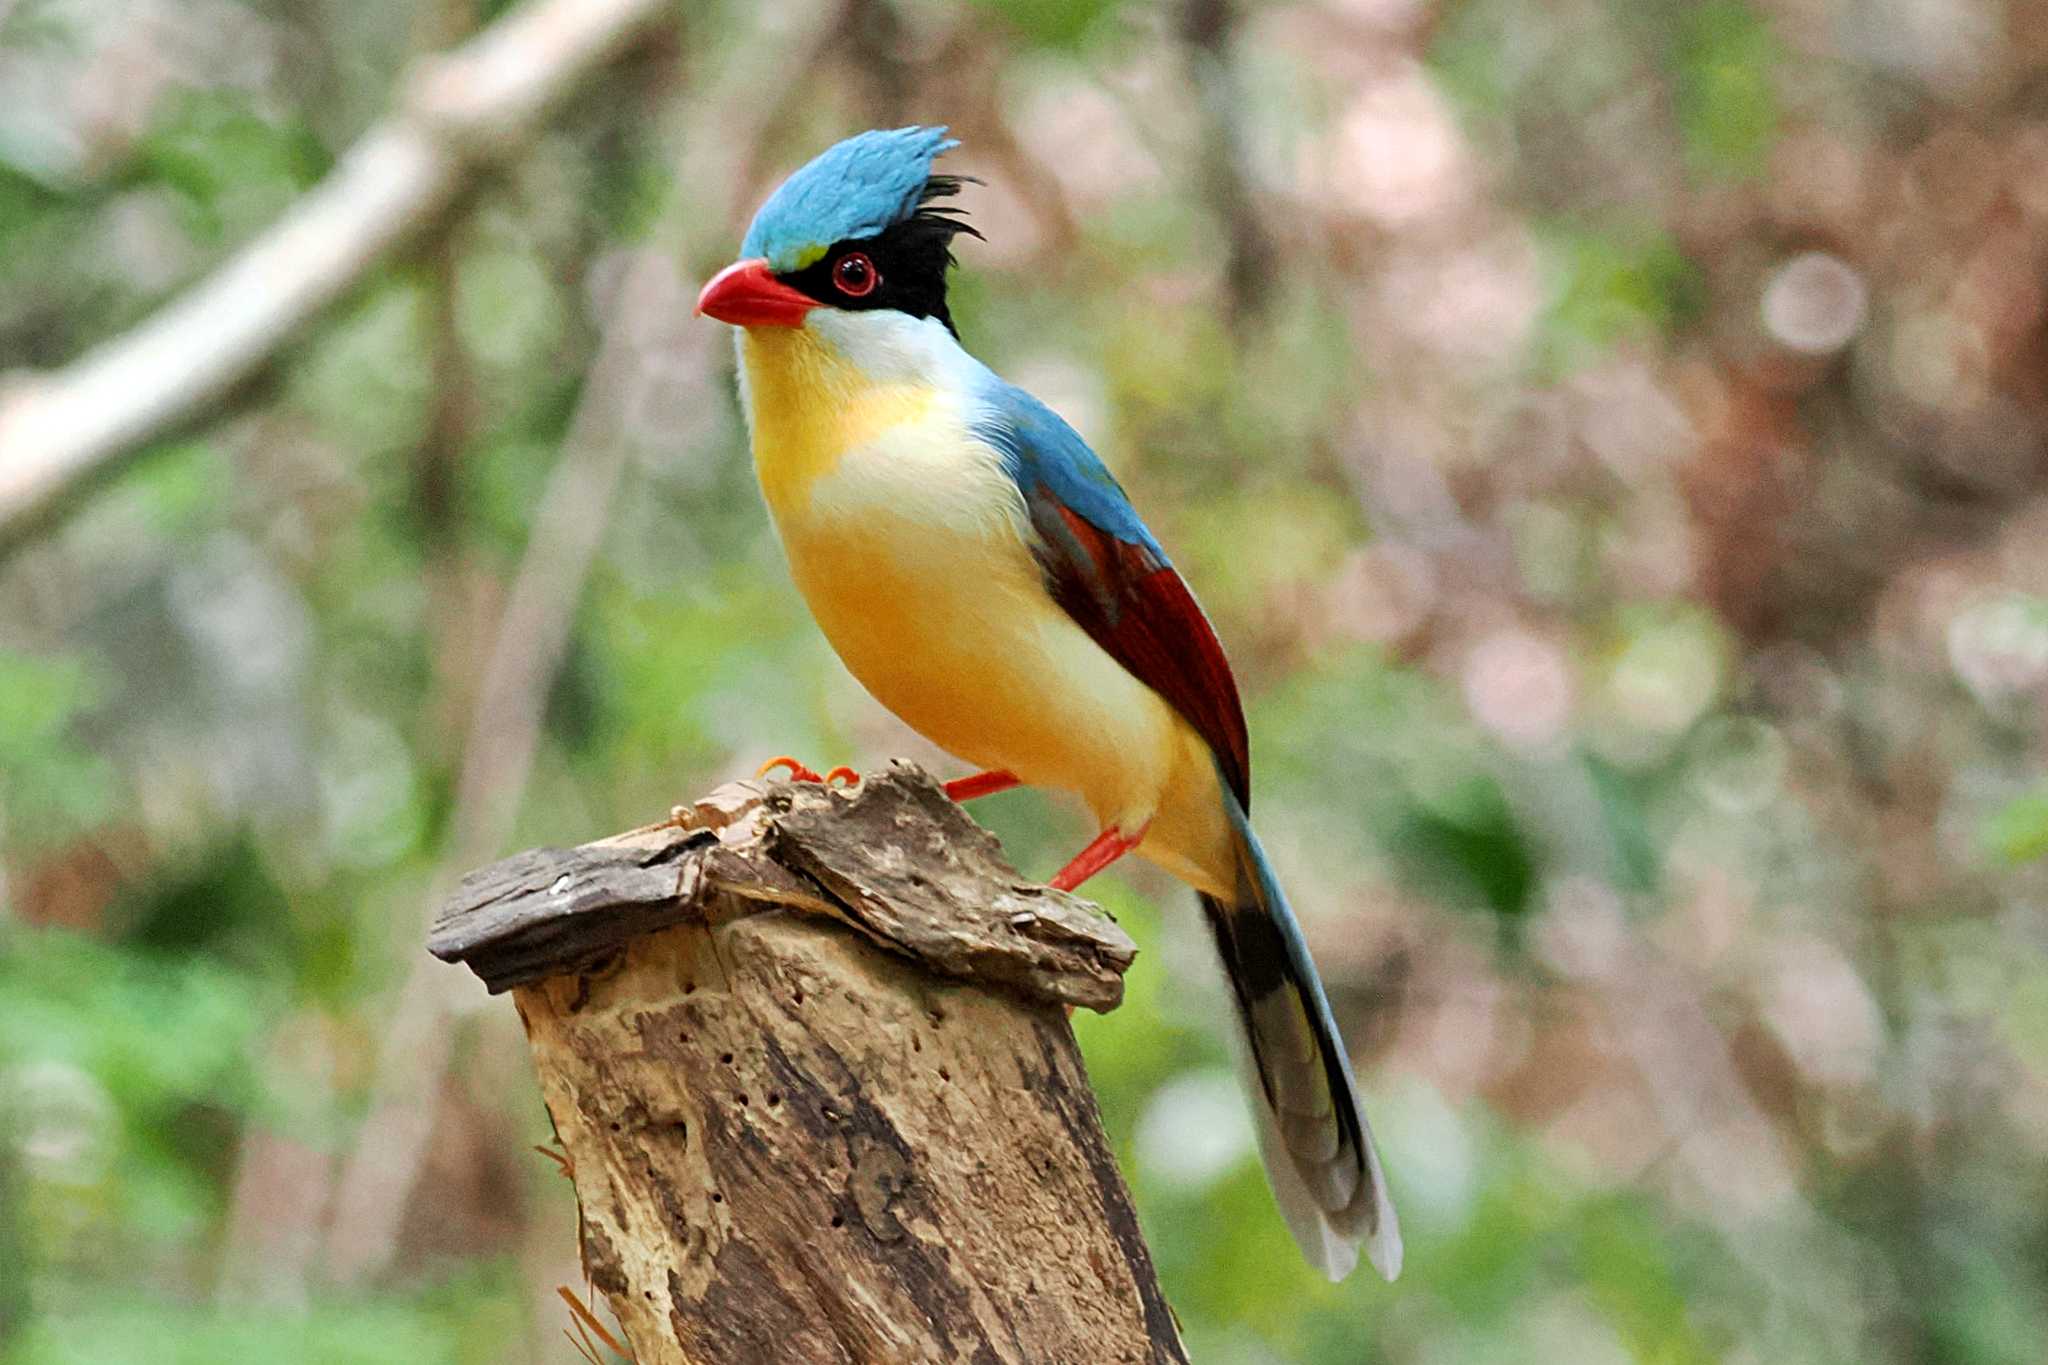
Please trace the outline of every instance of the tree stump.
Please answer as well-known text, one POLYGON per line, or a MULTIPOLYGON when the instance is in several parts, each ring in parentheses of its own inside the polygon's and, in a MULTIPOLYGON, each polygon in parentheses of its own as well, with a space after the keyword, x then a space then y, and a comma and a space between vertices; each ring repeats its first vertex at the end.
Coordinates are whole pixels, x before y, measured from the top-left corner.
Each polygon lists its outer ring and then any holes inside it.
POLYGON ((1087 902, 1019 879, 997 847, 921 770, 900 763, 849 790, 780 781, 729 785, 663 823, 570 850, 533 850, 469 875, 439 915, 429 944, 436 957, 469 965, 493 991, 513 990, 554 1126, 573 1164, 586 1273, 611 1304, 639 1364, 751 1362, 1175 1362, 1187 1359, 1108 1145, 1066 1015, 1072 1006, 1113 1009, 1135 949, 1128 936, 1087 902))

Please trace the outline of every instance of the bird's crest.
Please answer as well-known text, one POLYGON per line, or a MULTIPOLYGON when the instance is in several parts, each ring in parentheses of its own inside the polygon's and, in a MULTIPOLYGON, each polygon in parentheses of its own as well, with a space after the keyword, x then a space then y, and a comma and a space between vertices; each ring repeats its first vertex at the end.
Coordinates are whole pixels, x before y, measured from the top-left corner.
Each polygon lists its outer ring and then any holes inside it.
POLYGON ((971 229, 952 210, 929 202, 958 192, 962 178, 931 173, 935 157, 959 144, 941 127, 911 126, 892 130, 871 130, 843 140, 814 158, 783 183, 756 213, 742 246, 742 256, 764 258, 776 274, 798 271, 818 261, 835 242, 870 237, 911 218, 929 221, 946 236, 971 229))

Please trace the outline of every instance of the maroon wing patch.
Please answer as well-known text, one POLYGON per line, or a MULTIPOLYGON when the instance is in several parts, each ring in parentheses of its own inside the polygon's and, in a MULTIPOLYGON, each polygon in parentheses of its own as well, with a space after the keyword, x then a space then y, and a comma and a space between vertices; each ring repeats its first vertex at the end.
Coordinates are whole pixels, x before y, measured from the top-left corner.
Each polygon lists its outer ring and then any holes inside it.
POLYGON ((1153 548, 1112 536, 1057 500, 1041 485, 1027 493, 1027 504, 1042 541, 1038 558, 1053 596, 1084 630, 1127 670, 1162 696, 1209 743, 1228 786, 1246 811, 1249 807, 1249 758, 1247 730, 1234 677, 1214 630, 1180 575, 1153 548))

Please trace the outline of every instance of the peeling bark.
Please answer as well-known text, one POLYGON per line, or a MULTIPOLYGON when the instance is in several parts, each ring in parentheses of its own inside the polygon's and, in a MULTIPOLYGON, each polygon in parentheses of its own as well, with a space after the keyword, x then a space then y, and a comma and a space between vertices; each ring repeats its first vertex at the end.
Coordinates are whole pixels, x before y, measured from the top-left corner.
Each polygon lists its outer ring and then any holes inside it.
POLYGON ((1134 949, 1126 934, 1083 901, 1020 881, 995 846, 921 771, 900 764, 849 793, 807 784, 734 784, 662 825, 573 850, 528 853, 472 875, 435 925, 433 952, 472 965, 494 989, 513 988, 555 1126, 575 1166, 586 1270, 610 1302, 640 1362, 1173 1362, 1187 1359, 1100 1122, 1064 1007, 1114 1008, 1134 949))

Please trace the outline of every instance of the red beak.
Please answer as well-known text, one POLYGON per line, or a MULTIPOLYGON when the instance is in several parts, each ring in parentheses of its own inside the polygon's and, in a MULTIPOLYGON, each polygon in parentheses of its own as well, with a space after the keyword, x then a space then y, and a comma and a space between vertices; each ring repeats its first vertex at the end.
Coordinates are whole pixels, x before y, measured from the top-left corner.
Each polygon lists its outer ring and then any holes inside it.
POLYGON ((810 309, 817 306, 817 301, 774 278, 765 259, 758 258, 739 261, 723 269, 704 286, 697 301, 695 313, 738 326, 799 326, 810 309))

